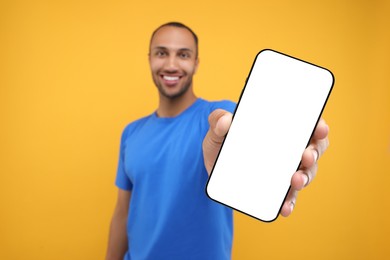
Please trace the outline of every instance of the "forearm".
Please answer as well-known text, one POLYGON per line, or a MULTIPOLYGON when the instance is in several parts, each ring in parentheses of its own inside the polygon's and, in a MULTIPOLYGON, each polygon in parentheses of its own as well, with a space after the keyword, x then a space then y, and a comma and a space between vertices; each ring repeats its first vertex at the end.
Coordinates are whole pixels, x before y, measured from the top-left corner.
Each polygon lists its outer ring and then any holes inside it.
POLYGON ((116 210, 114 213, 111 223, 110 228, 108 246, 106 260, 123 260, 125 254, 128 248, 128 243, 126 230, 127 217, 127 213, 119 212, 116 210))

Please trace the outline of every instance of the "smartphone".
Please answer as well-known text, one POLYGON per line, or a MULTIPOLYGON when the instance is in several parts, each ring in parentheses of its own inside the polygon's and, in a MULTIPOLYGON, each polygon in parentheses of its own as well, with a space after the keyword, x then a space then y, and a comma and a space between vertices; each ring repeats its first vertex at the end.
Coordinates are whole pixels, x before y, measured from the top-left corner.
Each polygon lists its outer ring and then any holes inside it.
POLYGON ((302 155, 310 140, 334 85, 334 76, 329 70, 294 57, 269 49, 258 52, 235 110, 231 126, 224 140, 206 187, 206 193, 213 200, 267 223, 273 221, 277 218, 289 190, 292 176, 299 168, 302 155))

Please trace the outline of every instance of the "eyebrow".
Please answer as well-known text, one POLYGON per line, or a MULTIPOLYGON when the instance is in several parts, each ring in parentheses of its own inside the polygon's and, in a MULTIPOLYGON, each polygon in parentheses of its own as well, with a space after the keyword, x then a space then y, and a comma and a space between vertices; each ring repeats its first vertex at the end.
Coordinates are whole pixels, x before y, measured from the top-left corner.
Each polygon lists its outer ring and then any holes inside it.
MULTIPOLYGON (((152 49, 154 49, 167 50, 165 51, 169 50, 167 47, 161 46, 157 46, 152 49)), ((180 48, 176 51, 184 51, 195 52, 191 49, 187 48, 180 48)))

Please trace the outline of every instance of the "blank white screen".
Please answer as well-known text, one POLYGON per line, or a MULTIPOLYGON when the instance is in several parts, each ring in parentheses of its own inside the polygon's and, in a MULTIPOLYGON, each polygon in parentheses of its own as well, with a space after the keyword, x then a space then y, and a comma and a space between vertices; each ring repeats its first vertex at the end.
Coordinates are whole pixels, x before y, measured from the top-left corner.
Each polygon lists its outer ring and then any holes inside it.
POLYGON ((233 121, 209 180, 207 188, 208 195, 215 200, 264 221, 272 221, 276 218, 289 188, 292 175, 298 168, 303 151, 306 147, 324 106, 333 84, 333 75, 327 70, 271 50, 264 50, 258 54, 236 110, 233 121))

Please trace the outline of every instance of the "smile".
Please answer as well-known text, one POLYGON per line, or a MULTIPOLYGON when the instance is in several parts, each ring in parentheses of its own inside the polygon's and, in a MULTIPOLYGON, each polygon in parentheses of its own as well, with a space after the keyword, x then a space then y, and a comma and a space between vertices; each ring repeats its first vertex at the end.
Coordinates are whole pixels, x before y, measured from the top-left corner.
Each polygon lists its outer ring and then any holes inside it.
POLYGON ((179 80, 179 76, 168 76, 164 75, 163 78, 164 80, 171 81, 175 81, 179 80))

